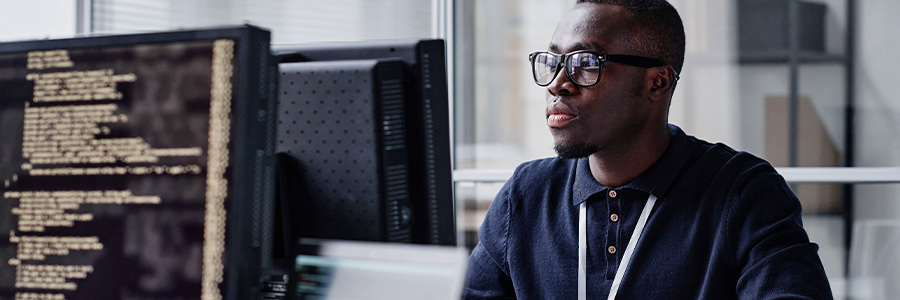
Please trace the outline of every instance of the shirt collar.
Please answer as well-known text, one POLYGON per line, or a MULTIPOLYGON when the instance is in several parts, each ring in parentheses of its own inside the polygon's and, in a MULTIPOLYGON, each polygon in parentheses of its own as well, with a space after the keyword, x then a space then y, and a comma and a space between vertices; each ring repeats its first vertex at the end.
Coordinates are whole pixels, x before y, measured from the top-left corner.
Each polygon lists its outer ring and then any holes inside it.
MULTIPOLYGON (((668 128, 672 135, 670 142, 662 156, 650 167, 629 183, 616 189, 631 189, 655 195, 661 200, 674 180, 687 163, 690 144, 688 136, 676 125, 669 124, 668 128)), ((578 205, 583 201, 598 193, 605 193, 609 188, 596 181, 591 174, 588 157, 578 159, 576 166, 576 177, 572 186, 573 194, 572 200, 574 205, 578 205)))

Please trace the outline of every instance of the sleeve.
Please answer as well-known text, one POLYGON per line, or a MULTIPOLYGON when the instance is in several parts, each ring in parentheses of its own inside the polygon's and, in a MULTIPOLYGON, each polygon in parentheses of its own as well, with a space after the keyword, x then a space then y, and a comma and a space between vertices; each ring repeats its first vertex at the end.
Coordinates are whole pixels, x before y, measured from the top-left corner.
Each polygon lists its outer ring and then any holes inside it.
POLYGON ((479 241, 469 258, 466 278, 463 293, 465 299, 516 299, 512 281, 509 275, 509 268, 506 258, 507 249, 506 245, 509 229, 509 216, 510 210, 509 199, 511 180, 506 183, 490 206, 484 221, 479 231, 479 241))
POLYGON ((802 226, 800 203, 781 176, 767 163, 761 172, 754 172, 744 180, 745 184, 736 184, 739 188, 732 192, 729 210, 729 232, 732 236, 736 261, 741 271, 736 288, 736 293, 740 299, 834 299, 821 261, 817 253, 818 246, 810 242, 806 233, 802 226))

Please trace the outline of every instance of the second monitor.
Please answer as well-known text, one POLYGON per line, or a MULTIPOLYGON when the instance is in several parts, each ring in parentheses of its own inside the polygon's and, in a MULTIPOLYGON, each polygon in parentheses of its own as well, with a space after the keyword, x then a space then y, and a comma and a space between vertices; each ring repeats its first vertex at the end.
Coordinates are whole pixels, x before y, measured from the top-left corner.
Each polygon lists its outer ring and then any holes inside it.
POLYGON ((442 40, 401 41, 296 45, 273 47, 273 52, 280 58, 282 77, 279 105, 278 151, 280 156, 280 187, 286 220, 293 225, 285 227, 287 238, 307 237, 406 242, 425 244, 456 245, 456 233, 450 160, 449 117, 444 44, 442 40))

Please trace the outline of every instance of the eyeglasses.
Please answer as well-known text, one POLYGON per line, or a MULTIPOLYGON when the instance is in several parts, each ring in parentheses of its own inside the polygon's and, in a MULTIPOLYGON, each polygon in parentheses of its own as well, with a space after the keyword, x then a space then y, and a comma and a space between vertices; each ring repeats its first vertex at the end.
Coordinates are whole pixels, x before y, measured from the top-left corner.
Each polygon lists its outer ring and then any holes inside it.
MULTIPOLYGON (((549 85, 559 73, 561 64, 565 68, 567 76, 576 86, 589 87, 600 81, 602 64, 606 62, 614 62, 639 67, 646 68, 659 67, 667 64, 657 59, 642 56, 602 54, 586 50, 581 50, 563 54, 557 54, 545 51, 532 52, 528 57, 532 65, 533 76, 536 84, 543 87, 549 85)), ((680 76, 675 71, 676 81, 680 76)))

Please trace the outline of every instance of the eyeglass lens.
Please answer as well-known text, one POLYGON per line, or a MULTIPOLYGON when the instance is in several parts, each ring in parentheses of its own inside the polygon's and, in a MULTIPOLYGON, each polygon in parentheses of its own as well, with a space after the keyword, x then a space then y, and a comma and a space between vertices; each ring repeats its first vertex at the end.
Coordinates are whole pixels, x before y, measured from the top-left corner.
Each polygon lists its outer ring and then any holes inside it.
MULTIPOLYGON (((586 53, 574 53, 567 56, 565 65, 567 74, 572 81, 579 85, 592 85, 596 83, 600 76, 600 67, 602 62, 596 54, 586 53)), ((533 71, 536 82, 540 85, 546 85, 550 84, 557 74, 559 65, 558 56, 550 53, 539 53, 535 55, 533 71)))
POLYGON ((535 81, 540 85, 547 85, 553 80, 558 70, 557 69, 559 65, 558 57, 547 53, 539 53, 534 57, 533 68, 535 81))

